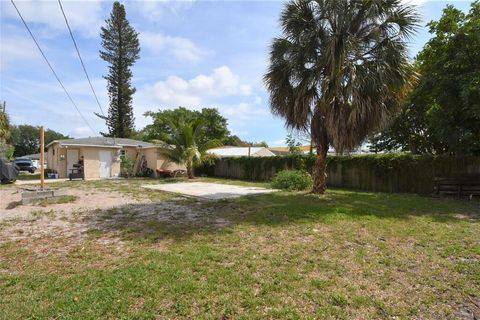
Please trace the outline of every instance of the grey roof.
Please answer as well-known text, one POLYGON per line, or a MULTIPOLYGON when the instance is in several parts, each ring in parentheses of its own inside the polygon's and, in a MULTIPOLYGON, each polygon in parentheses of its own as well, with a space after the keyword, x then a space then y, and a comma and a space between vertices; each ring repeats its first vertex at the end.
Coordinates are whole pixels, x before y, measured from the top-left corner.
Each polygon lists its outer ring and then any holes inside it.
POLYGON ((91 137, 89 138, 67 139, 53 141, 46 146, 48 147, 54 143, 58 143, 61 145, 73 146, 78 145, 106 146, 111 147, 123 147, 127 146, 147 148, 145 147, 154 147, 154 144, 142 141, 124 138, 97 137, 91 137))
POLYGON ((25 155, 18 158, 27 158, 33 160, 39 160, 40 158, 40 153, 36 153, 38 154, 33 154, 25 155))
POLYGON ((208 153, 213 154, 219 157, 228 157, 253 156, 272 156, 276 155, 264 147, 232 147, 228 146, 226 147, 215 148, 207 150, 208 153))

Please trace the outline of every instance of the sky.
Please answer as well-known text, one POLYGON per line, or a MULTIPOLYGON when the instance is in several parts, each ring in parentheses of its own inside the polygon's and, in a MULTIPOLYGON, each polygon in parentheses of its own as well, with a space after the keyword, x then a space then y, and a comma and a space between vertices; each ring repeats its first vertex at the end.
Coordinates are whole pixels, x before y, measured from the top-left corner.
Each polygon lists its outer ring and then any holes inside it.
MULTIPOLYGON (((281 34, 278 20, 284 1, 204 1, 196 0, 174 1, 164 0, 159 1, 121 1, 125 6, 128 20, 140 35, 141 57, 132 68, 133 76, 132 82, 136 90, 133 100, 136 130, 142 128, 152 120, 143 115, 147 111, 170 109, 180 106, 196 110, 206 107, 215 107, 228 121, 230 131, 246 141, 265 141, 271 146, 285 145, 286 130, 282 119, 270 115, 269 97, 262 80, 268 65, 269 46, 273 38, 281 34)), ((93 114, 100 111, 84 74, 57 1, 14 1, 58 75, 88 123, 83 120, 65 94, 38 51, 10 1, 0 0, 0 101, 6 101, 6 109, 13 124, 41 125, 74 137, 98 136, 98 132, 108 132, 104 122, 93 114)), ((109 102, 104 77, 108 72, 107 65, 98 55, 101 46, 99 30, 111 13, 113 1, 72 1, 62 0, 62 4, 103 110, 107 111, 109 102)), ((467 12, 471 1, 438 1, 404 0, 417 6, 423 20, 422 27, 410 43, 410 57, 414 57, 430 37, 426 23, 439 18, 444 7, 449 3, 467 12)))

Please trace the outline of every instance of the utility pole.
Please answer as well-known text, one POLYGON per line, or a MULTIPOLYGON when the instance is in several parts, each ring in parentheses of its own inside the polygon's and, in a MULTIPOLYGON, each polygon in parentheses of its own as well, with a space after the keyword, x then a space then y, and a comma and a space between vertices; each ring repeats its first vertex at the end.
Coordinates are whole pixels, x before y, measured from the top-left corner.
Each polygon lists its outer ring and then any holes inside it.
POLYGON ((44 129, 42 125, 40 128, 40 170, 41 170, 40 174, 40 178, 41 184, 40 182, 41 191, 42 189, 43 191, 45 182, 44 181, 44 129))

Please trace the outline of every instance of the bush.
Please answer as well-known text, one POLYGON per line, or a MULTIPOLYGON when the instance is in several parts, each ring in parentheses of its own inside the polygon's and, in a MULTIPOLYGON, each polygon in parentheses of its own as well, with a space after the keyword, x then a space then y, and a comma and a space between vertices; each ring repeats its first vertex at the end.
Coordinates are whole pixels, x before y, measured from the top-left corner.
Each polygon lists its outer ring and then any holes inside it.
POLYGON ((272 186, 277 189, 298 190, 305 190, 311 188, 313 184, 313 181, 311 176, 308 172, 300 170, 284 170, 276 174, 272 181, 272 186))
POLYGON ((124 155, 123 155, 120 157, 121 161, 121 166, 120 175, 123 177, 128 178, 133 176, 134 175, 133 171, 134 165, 134 161, 131 160, 128 156, 124 155))

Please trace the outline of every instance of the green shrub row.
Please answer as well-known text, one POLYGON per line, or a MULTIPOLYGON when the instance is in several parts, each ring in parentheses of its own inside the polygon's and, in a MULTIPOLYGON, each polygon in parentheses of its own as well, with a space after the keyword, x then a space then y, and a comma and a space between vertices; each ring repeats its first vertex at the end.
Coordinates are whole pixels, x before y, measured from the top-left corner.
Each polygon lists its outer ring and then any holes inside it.
MULTIPOLYGON (((427 193, 432 192, 434 177, 456 177, 468 174, 480 174, 480 157, 463 157, 402 154, 383 154, 340 156, 327 156, 327 182, 329 186, 353 188, 367 190, 391 192, 406 192, 427 193)), ((315 160, 315 155, 290 155, 288 156, 264 157, 247 157, 210 159, 208 163, 197 169, 197 173, 212 176, 258 181, 270 181, 281 170, 302 170, 312 173, 315 160)))

